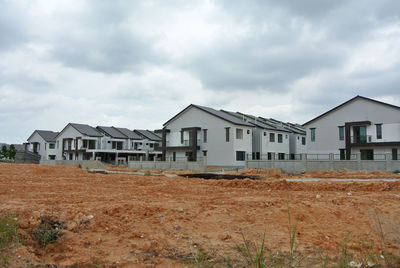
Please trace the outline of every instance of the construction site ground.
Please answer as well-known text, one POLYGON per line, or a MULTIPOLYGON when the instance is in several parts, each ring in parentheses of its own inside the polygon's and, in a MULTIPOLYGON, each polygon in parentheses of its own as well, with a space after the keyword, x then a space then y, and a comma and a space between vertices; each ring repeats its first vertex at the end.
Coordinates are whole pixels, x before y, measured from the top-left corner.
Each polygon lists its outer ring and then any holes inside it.
MULTIPOLYGON (((170 267, 195 265, 200 251, 207 255, 210 263, 223 259, 241 259, 240 253, 236 248, 246 240, 256 245, 262 242, 265 232, 265 245, 269 252, 287 252, 291 251, 289 233, 295 232, 294 249, 305 257, 321 253, 333 256, 345 246, 355 251, 369 250, 378 254, 384 250, 400 256, 400 181, 334 182, 328 178, 386 178, 399 179, 399 175, 387 172, 312 172, 293 175, 285 174, 278 170, 246 170, 232 174, 259 176, 259 180, 242 179, 226 180, 222 179, 208 180, 194 178, 162 176, 163 171, 143 171, 145 175, 90 173, 75 166, 62 166, 15 164, 0 164, 0 216, 12 214, 18 222, 20 242, 0 252, 5 256, 9 267, 23 267, 40 264, 54 264, 58 266, 89 267, 100 265, 122 267, 149 266, 170 267), (32 230, 38 226, 44 215, 62 223, 62 237, 43 248, 32 238, 32 230), (298 177, 327 179, 315 182, 290 182, 285 179, 298 177)), ((111 170, 130 171, 123 168, 110 167, 111 170)))

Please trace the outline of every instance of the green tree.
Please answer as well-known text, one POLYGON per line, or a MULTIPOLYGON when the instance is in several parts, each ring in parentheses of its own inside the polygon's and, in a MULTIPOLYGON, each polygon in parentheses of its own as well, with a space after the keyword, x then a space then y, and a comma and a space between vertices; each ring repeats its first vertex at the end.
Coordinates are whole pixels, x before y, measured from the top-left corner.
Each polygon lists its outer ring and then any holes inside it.
POLYGON ((12 144, 11 144, 8 152, 10 160, 11 159, 15 159, 16 151, 15 146, 12 144))
POLYGON ((5 145, 3 145, 1 150, 1 154, 3 157, 7 157, 8 153, 7 149, 5 145))

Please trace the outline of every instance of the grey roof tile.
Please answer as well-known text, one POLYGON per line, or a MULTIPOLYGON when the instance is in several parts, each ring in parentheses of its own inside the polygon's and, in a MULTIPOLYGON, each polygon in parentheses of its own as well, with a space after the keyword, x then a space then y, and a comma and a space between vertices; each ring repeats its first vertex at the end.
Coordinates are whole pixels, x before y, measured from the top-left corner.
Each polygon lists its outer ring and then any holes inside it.
POLYGON ((105 136, 99 132, 99 131, 92 127, 86 124, 84 124, 70 123, 71 127, 72 126, 78 131, 83 134, 87 136, 96 137, 100 137, 105 136))
POLYGON ((131 139, 135 140, 139 140, 142 139, 138 134, 126 128, 116 128, 117 130, 121 132, 126 136, 131 139))
POLYGON ((113 138, 125 139, 129 138, 121 132, 116 129, 113 127, 101 126, 97 126, 97 129, 101 132, 113 138))

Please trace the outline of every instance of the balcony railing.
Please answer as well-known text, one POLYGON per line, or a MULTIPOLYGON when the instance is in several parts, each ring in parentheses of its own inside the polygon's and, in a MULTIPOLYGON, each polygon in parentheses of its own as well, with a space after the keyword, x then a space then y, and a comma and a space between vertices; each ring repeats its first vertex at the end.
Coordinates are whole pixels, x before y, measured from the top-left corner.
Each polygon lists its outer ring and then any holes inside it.
POLYGON ((359 136, 351 136, 351 143, 370 143, 372 140, 372 136, 370 135, 361 135, 359 136))

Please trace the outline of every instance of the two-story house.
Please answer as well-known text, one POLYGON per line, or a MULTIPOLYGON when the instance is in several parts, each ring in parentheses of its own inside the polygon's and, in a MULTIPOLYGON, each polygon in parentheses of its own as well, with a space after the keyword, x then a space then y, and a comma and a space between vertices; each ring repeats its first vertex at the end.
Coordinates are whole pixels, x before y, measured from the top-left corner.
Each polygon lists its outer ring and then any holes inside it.
POLYGON ((356 154, 360 153, 362 159, 368 160, 379 159, 388 154, 395 160, 399 159, 400 139, 400 107, 372 99, 360 96, 357 96, 303 124, 308 133, 307 142, 307 150, 308 154, 326 154, 333 153, 337 159, 354 159, 356 154))
POLYGON ((64 128, 56 137, 56 148, 57 152, 56 157, 57 160, 84 160, 95 159, 95 150, 101 148, 101 140, 104 136, 99 130, 86 124, 68 123, 64 128))
POLYGON ((35 130, 30 136, 27 140, 28 141, 25 145, 27 150, 29 151, 40 155, 42 160, 55 160, 56 158, 56 137, 58 134, 58 132, 56 132, 45 130, 35 130))
POLYGON ((175 161, 182 159, 187 159, 191 161, 196 161, 205 157, 208 165, 221 166, 244 166, 247 155, 252 153, 252 133, 254 125, 227 113, 203 106, 191 104, 165 123, 162 130, 162 146, 163 158, 175 161))

